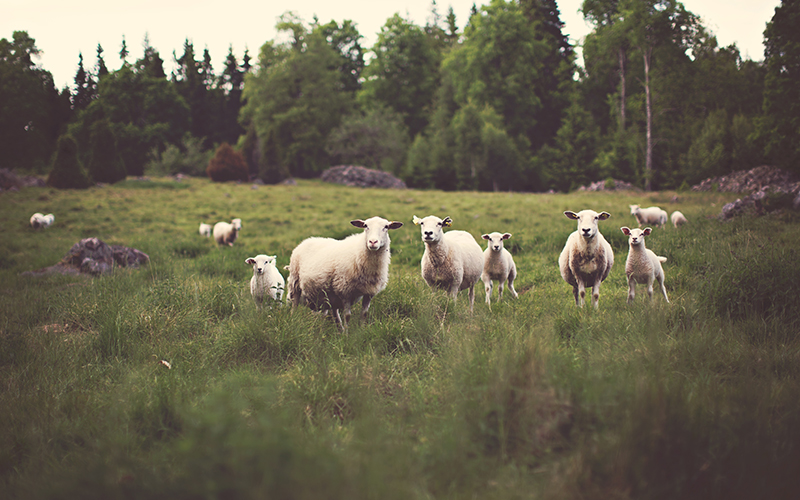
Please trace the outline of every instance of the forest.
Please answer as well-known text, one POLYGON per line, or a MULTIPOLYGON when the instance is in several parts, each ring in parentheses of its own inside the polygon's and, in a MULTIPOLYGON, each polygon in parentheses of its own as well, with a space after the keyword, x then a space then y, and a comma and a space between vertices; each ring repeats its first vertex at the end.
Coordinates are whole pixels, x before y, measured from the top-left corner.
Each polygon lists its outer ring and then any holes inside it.
POLYGON ((247 177, 273 184, 289 178, 314 178, 333 165, 359 165, 391 172, 412 188, 485 191, 564 192, 603 178, 628 181, 647 190, 684 189, 706 178, 767 164, 800 174, 800 33, 800 1, 783 0, 764 31, 764 61, 744 60, 736 46, 720 47, 715 37, 681 2, 670 0, 584 0, 581 12, 594 28, 583 42, 583 65, 564 32, 556 0, 495 0, 474 9, 461 30, 451 7, 444 16, 432 0, 430 21, 421 27, 396 14, 385 21, 372 48, 361 46, 362 36, 351 20, 306 21, 287 11, 276 24, 281 37, 264 42, 257 55, 237 59, 230 49, 223 68, 213 68, 208 48, 200 55, 189 38, 173 56, 176 69, 166 75, 164 58, 145 36, 141 56, 132 55, 123 36, 118 53, 119 64, 106 63, 106 50, 98 44, 94 63, 80 55, 73 85, 58 90, 48 69, 38 66, 35 33, 17 31, 0 41, 0 147, 4 151, 3 168, 49 176, 53 187, 79 187, 148 174, 204 176, 214 151, 226 145, 246 161, 247 177))

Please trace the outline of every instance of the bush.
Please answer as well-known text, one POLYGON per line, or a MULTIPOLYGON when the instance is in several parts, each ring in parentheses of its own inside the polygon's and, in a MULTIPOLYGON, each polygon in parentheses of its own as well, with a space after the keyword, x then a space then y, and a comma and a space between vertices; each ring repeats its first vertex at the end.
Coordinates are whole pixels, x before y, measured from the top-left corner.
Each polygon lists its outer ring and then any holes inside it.
POLYGON ((84 189, 89 187, 91 183, 85 170, 78 157, 78 148, 77 143, 73 137, 69 135, 62 135, 59 139, 57 145, 57 150, 52 169, 46 183, 50 186, 61 189, 84 189))
POLYGON ((206 175, 206 169, 211 157, 211 150, 203 150, 203 139, 186 134, 179 145, 168 144, 162 153, 158 148, 153 148, 150 153, 150 158, 146 166, 146 172, 155 176, 165 176, 181 174, 199 177, 206 175))
POLYGON ((127 172, 121 156, 118 149, 116 136, 114 135, 109 120, 99 120, 91 125, 90 146, 90 159, 88 165, 88 172, 94 182, 100 182, 112 184, 125 179, 127 172))
POLYGON ((213 158, 209 162, 206 172, 210 179, 216 182, 234 181, 239 180, 244 181, 248 181, 248 170, 247 165, 241 153, 234 150, 229 144, 225 142, 218 147, 213 158))

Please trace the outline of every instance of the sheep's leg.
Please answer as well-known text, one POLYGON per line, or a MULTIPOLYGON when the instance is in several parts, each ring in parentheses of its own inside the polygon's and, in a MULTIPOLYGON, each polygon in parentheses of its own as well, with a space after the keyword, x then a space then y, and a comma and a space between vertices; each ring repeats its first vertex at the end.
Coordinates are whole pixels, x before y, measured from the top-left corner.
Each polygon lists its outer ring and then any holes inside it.
POLYGON ((661 291, 667 303, 669 303, 669 299, 668 299, 664 283, 664 279, 663 275, 659 276, 658 280, 660 285, 661 291))
POLYGON ((501 300, 502 298, 503 293, 504 289, 504 282, 505 281, 501 280, 499 282, 499 288, 498 286, 499 291, 498 300, 501 300))
POLYGON ((582 280, 577 280, 577 291, 576 302, 578 306, 582 308, 585 303, 585 296, 586 294, 585 285, 582 280))
POLYGON ((492 279, 487 279, 482 277, 482 280, 484 284, 485 288, 486 295, 485 300, 486 304, 490 305, 491 303, 491 296, 493 288, 493 284, 491 280, 492 279))
POLYGON ((593 285, 592 290, 592 303, 595 310, 597 310, 599 306, 599 298, 600 294, 599 291, 601 282, 598 278, 593 285))
POLYGON ((647 293, 650 300, 652 300, 653 294, 653 284, 654 280, 652 275, 648 278, 647 285, 647 293))
POLYGON ((344 331, 347 325, 343 324, 343 323, 338 309, 331 309, 329 310, 334 321, 336 325, 340 331, 344 331))
POLYGON ((579 293, 577 285, 573 285, 573 290, 574 298, 576 305, 576 306, 580 307, 579 297, 579 293))
POLYGON ((456 283, 450 288, 449 292, 448 292, 451 298, 455 301, 457 300, 457 296, 460 288, 458 283, 456 283))
POLYGON ((628 286, 629 286, 627 302, 632 303, 635 297, 635 290, 636 282, 633 276, 629 276, 628 279, 628 286))
POLYGON ((510 274, 508 280, 508 288, 510 292, 514 298, 518 298, 518 294, 515 290, 513 284, 515 278, 515 274, 510 274))
MULTIPOLYGON (((351 303, 346 301, 343 303, 344 317, 344 326, 346 327, 350 320, 351 316, 351 303)), ((337 317, 338 315, 338 308, 337 310, 337 317)))
POLYGON ((470 313, 474 312, 473 311, 474 301, 475 295, 474 284, 475 286, 474 282, 469 288, 469 295, 470 309, 470 313))
POLYGON ((371 303, 372 295, 364 295, 362 299, 362 319, 365 320, 367 319, 368 313, 371 303))

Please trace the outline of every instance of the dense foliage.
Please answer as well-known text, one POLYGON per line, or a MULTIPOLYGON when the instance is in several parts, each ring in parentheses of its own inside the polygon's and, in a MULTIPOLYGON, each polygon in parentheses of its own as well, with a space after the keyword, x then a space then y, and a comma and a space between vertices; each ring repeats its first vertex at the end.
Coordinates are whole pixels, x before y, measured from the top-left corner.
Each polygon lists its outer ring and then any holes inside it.
POLYGON ((247 165, 242 155, 231 147, 228 143, 224 142, 217 149, 207 166, 206 173, 210 179, 216 182, 235 181, 246 181, 249 179, 247 165))

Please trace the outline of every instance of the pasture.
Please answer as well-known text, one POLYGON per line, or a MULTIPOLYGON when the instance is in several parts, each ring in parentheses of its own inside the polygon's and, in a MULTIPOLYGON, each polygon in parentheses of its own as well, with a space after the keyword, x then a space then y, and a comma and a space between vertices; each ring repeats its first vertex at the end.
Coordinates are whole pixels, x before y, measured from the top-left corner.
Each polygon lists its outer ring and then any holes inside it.
POLYGON ((0 485, 5 498, 238 498, 515 499, 797 498, 800 493, 800 312, 795 289, 800 281, 800 214, 788 212, 721 222, 714 217, 735 194, 711 193, 653 193, 520 194, 358 189, 300 180, 296 186, 265 186, 163 178, 74 191, 32 188, 0 194, 0 485), (373 299, 368 322, 361 321, 357 304, 347 333, 340 333, 330 320, 304 308, 274 307, 258 312, 248 290, 252 269, 244 260, 261 253, 275 255, 283 274, 293 248, 307 236, 343 237, 358 231, 348 221, 377 215, 405 223, 392 233, 389 287, 373 299), (454 304, 440 291, 429 290, 419 273, 423 246, 413 216, 452 216, 454 229, 468 230, 485 249, 481 233, 512 232, 505 244, 517 264, 516 300, 507 293, 488 307, 479 281, 472 315, 463 290, 454 304), (575 308, 571 287, 560 278, 556 260, 575 224, 561 212, 586 208, 612 213, 598 225, 615 252, 615 266, 600 289, 599 310, 575 308), (640 284, 634 303, 628 305, 625 267, 628 245, 620 226, 636 227, 629 204, 683 211, 689 225, 654 229, 645 245, 663 257, 669 305, 657 293, 650 302, 640 284), (54 264, 80 239, 91 236, 144 251, 151 263, 139 270, 119 269, 107 277, 19 275, 54 264), (198 233, 198 224, 241 218, 243 227, 233 247, 221 247, 198 233), (34 231, 27 222, 33 212, 56 214, 53 227, 34 231))

